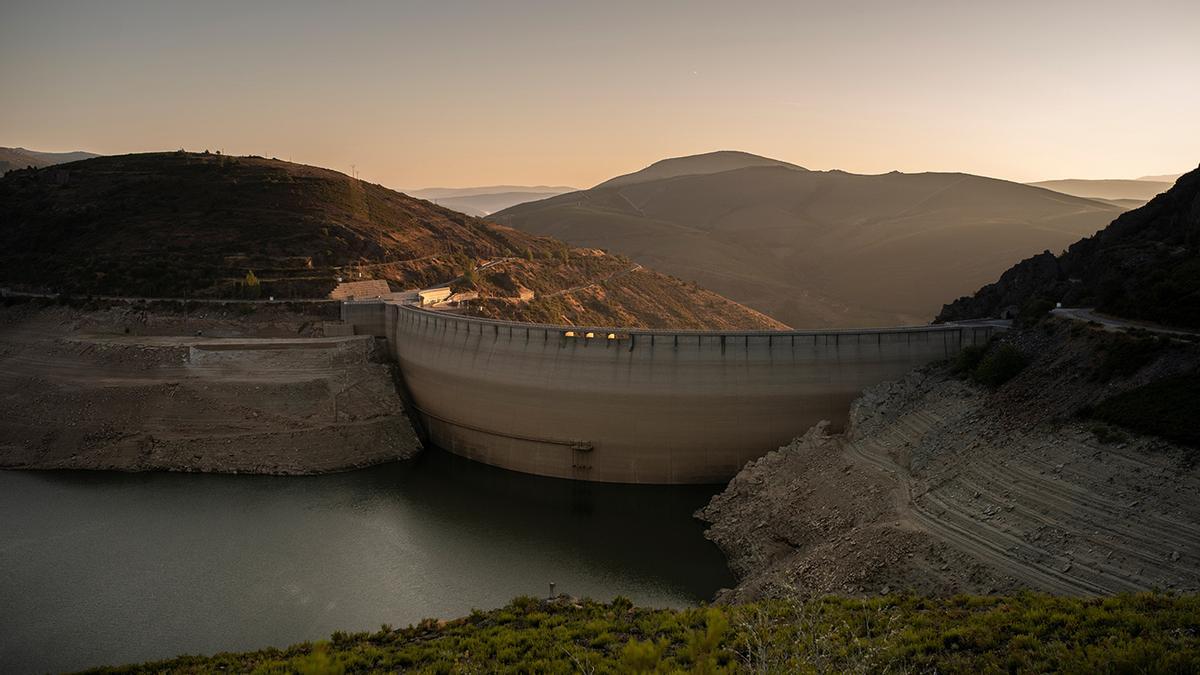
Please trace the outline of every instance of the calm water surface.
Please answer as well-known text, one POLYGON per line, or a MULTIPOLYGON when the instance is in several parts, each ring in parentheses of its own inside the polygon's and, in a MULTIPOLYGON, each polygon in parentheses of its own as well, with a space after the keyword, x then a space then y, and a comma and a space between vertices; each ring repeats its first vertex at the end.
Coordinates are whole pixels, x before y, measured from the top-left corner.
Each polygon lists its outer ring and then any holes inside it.
POLYGON ((384 623, 406 625, 427 617, 451 617, 504 604, 517 594, 545 595, 552 580, 560 592, 603 599, 622 594, 645 606, 682 606, 709 599, 718 588, 733 584, 722 556, 702 535, 702 527, 690 514, 720 488, 599 485, 527 476, 476 464, 435 450, 411 462, 327 476, 291 477, 0 471, 0 670, 6 673, 70 669, 163 658, 181 654, 253 649, 327 637, 334 630, 374 630, 384 623))

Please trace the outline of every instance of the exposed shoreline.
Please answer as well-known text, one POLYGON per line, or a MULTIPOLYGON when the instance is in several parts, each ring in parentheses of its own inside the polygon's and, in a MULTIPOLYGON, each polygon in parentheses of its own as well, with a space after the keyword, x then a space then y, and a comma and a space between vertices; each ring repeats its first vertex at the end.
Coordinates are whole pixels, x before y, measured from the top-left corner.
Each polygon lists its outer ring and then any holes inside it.
POLYGON ((1192 450, 1155 437, 1104 427, 1076 416, 1079 406, 1196 366, 1194 348, 1168 349, 1138 372, 1106 382, 1078 375, 1094 357, 1093 346, 1061 322, 1003 338, 1031 343, 1023 346, 1037 358, 1022 374, 996 391, 955 377, 947 366, 931 366, 869 389, 852 406, 850 424, 845 434, 830 435, 821 424, 797 440, 747 465, 697 516, 710 524, 706 534, 725 552, 740 583, 719 598, 730 603, 766 597, 885 594, 900 591, 939 596, 960 593, 991 595, 1028 589, 1059 594, 1092 596, 1151 590, 1191 593, 1200 591, 1200 476, 1192 450))
POLYGON ((358 336, 322 338, 323 315, 261 306, 250 312, 208 307, 191 312, 152 311, 121 305, 90 311, 25 302, 1 309, 0 353, 0 468, 202 472, 298 475, 344 471, 414 456, 421 446, 395 389, 390 365, 378 354, 373 338, 358 336))
MULTIPOLYGON (((1200 591, 1200 469, 1185 460, 1186 449, 1158 439, 1134 435, 1116 445, 1097 438, 1083 422, 1048 419, 1096 392, 1091 384, 1055 382, 1080 349, 1061 326, 1040 338, 1041 365, 998 392, 955 378, 944 365, 929 367, 867 390, 853 405, 847 432, 831 435, 824 424, 746 466, 697 516, 710 525, 705 534, 721 548, 740 583, 717 597, 726 602, 779 596, 866 595, 904 591, 931 595, 1008 593, 1024 589, 1087 595, 1154 589, 1200 591)), ((395 387, 393 369, 369 336, 322 337, 325 316, 299 308, 205 308, 191 312, 153 311, 122 305, 88 311, 30 301, 3 307, 0 350, 0 469, 155 471, 305 475, 345 471, 412 457, 422 448, 395 387)), ((1180 363, 1156 364, 1157 374, 1189 367, 1193 352, 1180 363)))

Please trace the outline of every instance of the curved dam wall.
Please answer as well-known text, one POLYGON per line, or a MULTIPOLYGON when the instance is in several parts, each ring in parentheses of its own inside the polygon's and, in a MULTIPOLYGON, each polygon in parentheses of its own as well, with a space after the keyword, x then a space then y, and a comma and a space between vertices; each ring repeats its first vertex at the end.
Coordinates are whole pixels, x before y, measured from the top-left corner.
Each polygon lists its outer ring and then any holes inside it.
POLYGON ((877 330, 787 332, 710 332, 544 326, 465 317, 389 303, 350 303, 344 307, 344 317, 363 333, 381 325, 430 440, 443 449, 489 464, 533 474, 596 481, 640 483, 703 483, 729 480, 746 462, 781 446, 823 419, 844 425, 851 401, 867 386, 898 377, 915 366, 953 356, 962 346, 987 342, 996 327, 932 326, 877 330))

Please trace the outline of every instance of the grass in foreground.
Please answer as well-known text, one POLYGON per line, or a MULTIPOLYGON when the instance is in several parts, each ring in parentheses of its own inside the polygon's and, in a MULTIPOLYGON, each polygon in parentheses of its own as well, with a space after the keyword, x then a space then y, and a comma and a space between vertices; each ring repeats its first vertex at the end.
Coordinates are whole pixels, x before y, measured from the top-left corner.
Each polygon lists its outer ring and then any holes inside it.
POLYGON ((1149 594, 1087 599, 1024 594, 1010 597, 957 597, 943 600, 895 595, 872 599, 827 598, 806 603, 777 601, 733 606, 672 610, 641 609, 620 598, 611 603, 518 598, 505 607, 448 622, 427 621, 404 629, 355 634, 335 633, 330 640, 239 654, 179 657, 173 660, 94 671, 111 673, 180 672, 328 673, 394 671, 445 673, 510 672, 566 673, 739 672, 965 672, 1192 673, 1200 671, 1200 597, 1149 594))

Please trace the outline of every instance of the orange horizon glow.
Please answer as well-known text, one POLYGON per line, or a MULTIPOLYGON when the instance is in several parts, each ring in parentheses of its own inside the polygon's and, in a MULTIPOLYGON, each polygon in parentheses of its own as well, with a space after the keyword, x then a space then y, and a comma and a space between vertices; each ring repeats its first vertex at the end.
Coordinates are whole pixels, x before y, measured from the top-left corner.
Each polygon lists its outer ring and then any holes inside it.
POLYGON ((817 168, 861 173, 959 171, 1023 181, 1065 178, 1125 178, 1186 171, 1200 163, 1200 87, 1192 86, 1200 57, 1200 4, 1192 2, 1100 3, 845 3, 836 8, 807 3, 606 3, 603 7, 534 2, 285 3, 16 2, 0 7, 0 79, 6 95, 0 114, 0 144, 46 151, 83 150, 106 154, 185 148, 267 156, 331 168, 399 189, 500 184, 589 186, 664 158, 731 148, 817 168))

